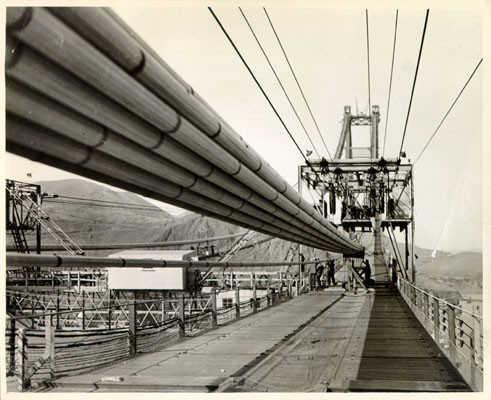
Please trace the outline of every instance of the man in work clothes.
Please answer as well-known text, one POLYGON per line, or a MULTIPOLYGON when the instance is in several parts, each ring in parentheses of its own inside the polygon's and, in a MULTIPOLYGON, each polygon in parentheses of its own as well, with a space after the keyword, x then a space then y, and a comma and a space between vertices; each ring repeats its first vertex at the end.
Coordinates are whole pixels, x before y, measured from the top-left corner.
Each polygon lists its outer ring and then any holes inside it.
POLYGON ((364 274, 365 281, 365 285, 367 288, 368 289, 371 279, 371 268, 368 259, 366 260, 365 261, 365 266, 362 272, 363 276, 364 274))
POLYGON ((336 284, 334 276, 335 274, 335 264, 334 260, 330 259, 328 263, 328 273, 327 286, 330 287, 330 284, 332 280, 332 285, 335 286, 336 284))
POLYGON ((321 264, 321 263, 317 263, 319 264, 316 264, 316 271, 317 287, 318 289, 322 287, 322 284, 321 280, 324 272, 324 265, 321 264))

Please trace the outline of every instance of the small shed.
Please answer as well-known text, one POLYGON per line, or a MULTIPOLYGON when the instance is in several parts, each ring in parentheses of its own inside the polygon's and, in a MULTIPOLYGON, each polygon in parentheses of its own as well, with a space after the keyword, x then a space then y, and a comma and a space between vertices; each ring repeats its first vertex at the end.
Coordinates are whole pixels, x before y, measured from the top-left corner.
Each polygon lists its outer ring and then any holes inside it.
MULTIPOLYGON (((108 268, 108 288, 115 290, 185 290, 187 287, 186 268, 153 268, 108 268)), ((169 260, 197 260, 196 250, 127 250, 109 255, 109 258, 138 259, 169 260)))

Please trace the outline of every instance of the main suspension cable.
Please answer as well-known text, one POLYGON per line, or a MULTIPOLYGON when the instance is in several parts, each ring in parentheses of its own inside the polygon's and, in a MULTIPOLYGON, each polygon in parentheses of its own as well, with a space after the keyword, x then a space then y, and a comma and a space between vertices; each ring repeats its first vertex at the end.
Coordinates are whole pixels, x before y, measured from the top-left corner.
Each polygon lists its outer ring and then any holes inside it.
POLYGON ((240 52, 220 21, 216 14, 215 14, 210 6, 208 9, 234 49, 244 65, 259 88, 273 110, 279 120, 302 156, 303 159, 307 162, 306 157, 297 143, 276 109, 260 84, 252 71, 240 52))
POLYGON ((368 100, 369 106, 368 113, 370 116, 371 112, 371 97, 370 76, 370 58, 369 37, 369 28, 368 13, 368 9, 366 9, 366 31, 367 51, 367 55, 368 75, 368 100))
POLYGON ((391 94, 392 83, 394 63, 395 56, 396 42, 397 35, 398 17, 398 9, 396 10, 395 23, 394 35, 393 46, 392 58, 391 69, 389 87, 387 107, 386 114, 385 128, 384 137, 383 152, 383 156, 385 155, 386 137, 387 135, 388 121, 390 104, 391 94))
POLYGON ((481 59, 477 65, 461 90, 455 99, 445 115, 441 121, 432 135, 423 148, 416 159, 416 160, 413 165, 415 165, 426 149, 438 131, 458 100, 469 83, 475 74, 477 70, 481 64, 483 60, 482 57, 481 59))
POLYGON ((295 73, 288 57, 277 32, 267 11, 264 6, 263 9, 269 22, 272 29, 285 58, 291 72, 294 78, 298 88, 306 105, 312 119, 319 135, 330 159, 332 160, 332 157, 322 135, 317 122, 310 107, 308 102, 299 82, 295 73))
POLYGON ((399 158, 401 155, 402 151, 406 133, 411 108, 417 77, 419 68, 422 52, 425 36, 427 25, 429 13, 429 8, 426 12, 425 20, 422 37, 419 51, 416 69, 412 87, 409 105, 406 119, 405 124, 403 135, 399 152, 399 158))
POLYGON ((255 40, 262 52, 266 60, 276 79, 288 101, 292 109, 304 131, 311 144, 319 159, 321 158, 319 153, 313 142, 304 125, 293 104, 285 89, 270 60, 259 40, 254 30, 248 20, 245 14, 239 6, 239 9, 255 40))

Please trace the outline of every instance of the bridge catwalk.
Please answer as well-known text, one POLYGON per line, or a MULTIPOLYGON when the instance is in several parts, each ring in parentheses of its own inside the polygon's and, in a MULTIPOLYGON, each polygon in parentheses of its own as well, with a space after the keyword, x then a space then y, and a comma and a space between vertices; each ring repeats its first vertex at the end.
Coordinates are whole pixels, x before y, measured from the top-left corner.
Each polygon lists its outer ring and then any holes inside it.
POLYGON ((409 310, 398 293, 390 293, 388 289, 376 288, 376 294, 351 296, 334 289, 299 296, 287 302, 197 336, 187 338, 156 352, 138 357, 89 373, 55 380, 45 390, 60 392, 71 391, 97 392, 128 391, 191 391, 202 392, 219 391, 296 392, 353 391, 468 391, 469 388, 409 310))
POLYGON ((341 293, 318 292, 300 296, 279 305, 249 316, 195 337, 190 337, 150 354, 142 355, 107 368, 85 374, 63 378, 54 381, 48 390, 57 391, 152 391, 165 392, 191 391, 202 392, 215 391, 230 378, 244 372, 248 367, 264 358, 280 344, 293 335, 310 321, 342 298, 341 293), (122 380, 107 380, 107 378, 122 378, 122 380))
POLYGON ((439 392, 472 391, 448 360, 409 308, 397 290, 375 288, 375 296, 367 296, 353 336, 351 337, 349 354, 342 361, 334 379, 331 383, 329 391, 408 391, 439 392))

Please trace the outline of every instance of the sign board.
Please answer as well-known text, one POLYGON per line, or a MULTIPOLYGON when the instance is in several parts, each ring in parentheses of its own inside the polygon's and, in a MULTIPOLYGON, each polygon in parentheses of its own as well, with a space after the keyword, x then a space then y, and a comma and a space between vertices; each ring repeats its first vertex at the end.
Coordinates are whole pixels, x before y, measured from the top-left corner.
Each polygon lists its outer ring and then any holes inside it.
POLYGON ((120 290, 186 290, 186 268, 127 268, 110 268, 108 271, 108 288, 120 290))
MULTIPOLYGON (((108 288, 114 290, 187 290, 186 268, 146 268, 108 268, 108 288)), ((175 260, 193 259, 196 252, 187 250, 172 250, 168 251, 124 251, 108 256, 112 258, 136 259, 175 260)))

